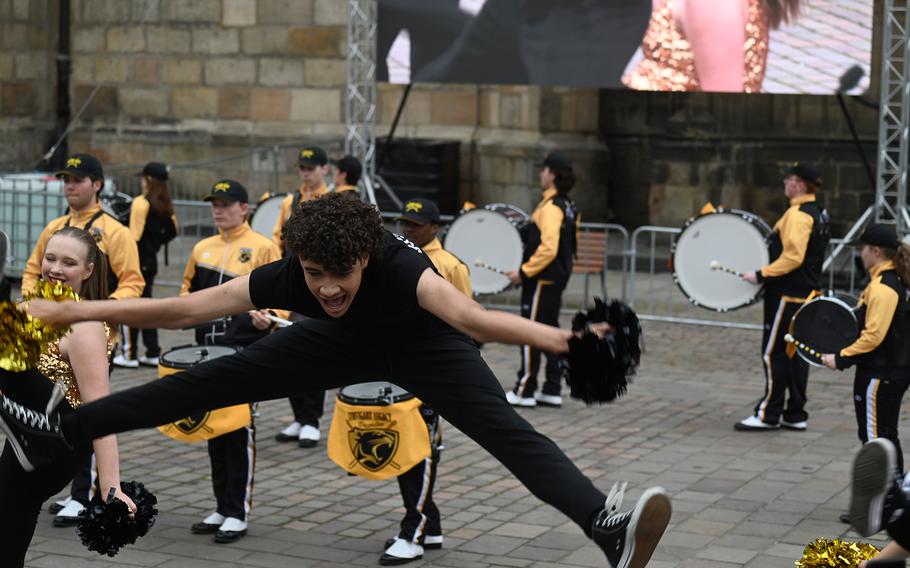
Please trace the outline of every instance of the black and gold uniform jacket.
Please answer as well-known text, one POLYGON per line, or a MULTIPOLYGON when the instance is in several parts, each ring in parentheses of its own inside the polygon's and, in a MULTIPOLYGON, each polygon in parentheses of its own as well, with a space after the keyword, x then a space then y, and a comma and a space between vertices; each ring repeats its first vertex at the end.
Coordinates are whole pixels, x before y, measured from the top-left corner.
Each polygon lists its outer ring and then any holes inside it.
POLYGON ((472 298, 472 289, 469 276, 469 268, 458 257, 443 248, 438 238, 434 239, 421 248, 433 264, 437 271, 441 276, 452 284, 460 291, 468 297, 472 298))
POLYGON ((285 249, 282 237, 282 230, 284 225, 290 217, 295 203, 299 204, 322 196, 330 192, 328 187, 324 184, 312 192, 306 192, 302 185, 297 193, 287 195, 281 205, 278 217, 273 228, 272 241, 281 250, 285 249))
POLYGON ((817 203, 815 194, 806 194, 790 199, 790 206, 774 227, 768 246, 771 263, 761 269, 758 273, 758 279, 773 291, 783 294, 803 297, 820 288, 822 266, 829 239, 829 222, 827 212, 817 203))
POLYGON ((58 230, 66 226, 72 226, 85 229, 95 237, 101 251, 107 255, 109 270, 108 280, 110 293, 109 297, 113 299, 138 298, 144 290, 145 282, 141 273, 137 245, 129 230, 112 216, 102 212, 100 204, 96 204, 85 211, 74 213, 57 218, 48 223, 40 235, 23 272, 22 283, 22 293, 33 292, 41 272, 41 263, 48 240, 58 230))
POLYGON ((150 205, 145 193, 133 199, 130 213, 129 228, 133 237, 137 242, 140 264, 143 273, 153 275, 157 273, 157 254, 162 245, 167 243, 177 234, 178 228, 176 216, 172 214, 169 218, 150 213, 150 205))
POLYGON ((577 247, 576 234, 579 214, 573 201, 559 194, 555 188, 550 188, 544 191, 542 199, 532 214, 531 223, 528 225, 523 262, 520 269, 520 273, 523 279, 537 279, 549 281, 562 285, 567 283, 572 272, 573 260, 577 247))
POLYGON ((862 374, 869 373, 877 375, 887 372, 895 368, 907 368, 910 364, 910 349, 907 344, 910 339, 910 304, 907 287, 895 271, 893 262, 889 260, 873 266, 870 271, 871 280, 862 293, 856 312, 862 328, 860 336, 856 341, 836 354, 836 365, 840 370, 856 364, 858 373, 862 374))
POLYGON ((339 185, 334 188, 334 192, 339 193, 351 191, 358 191, 358 187, 354 185, 339 185))
MULTIPOLYGON (((252 230, 247 222, 237 228, 204 239, 196 244, 188 261, 184 274, 180 294, 184 295, 222 284, 234 278, 248 274, 256 268, 281 259, 280 251, 269 239, 252 230)), ((254 328, 248 314, 244 313, 233 316, 232 321, 226 333, 225 342, 230 344, 245 345, 269 333, 254 328)), ((202 340, 202 334, 197 334, 197 342, 202 340)))

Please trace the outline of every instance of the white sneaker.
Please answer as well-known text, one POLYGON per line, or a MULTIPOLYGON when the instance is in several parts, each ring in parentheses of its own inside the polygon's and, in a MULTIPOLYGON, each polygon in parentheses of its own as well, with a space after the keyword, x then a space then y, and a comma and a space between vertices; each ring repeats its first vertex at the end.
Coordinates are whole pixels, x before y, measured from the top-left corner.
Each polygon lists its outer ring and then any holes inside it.
POLYGON ((400 538, 396 538, 394 543, 381 555, 379 563, 382 565, 398 565, 422 558, 424 551, 423 546, 400 538))
POLYGON ((509 404, 513 406, 526 407, 537 407, 537 400, 532 397, 520 397, 514 392, 510 390, 506 392, 506 398, 509 404))
POLYGON ((112 362, 114 366, 125 368, 132 368, 134 369, 139 367, 139 361, 135 359, 129 359, 122 355, 118 355, 114 357, 112 362))
POLYGON ((555 407, 561 407, 562 403, 562 399, 560 395, 552 395, 539 392, 534 396, 537 403, 541 405, 555 407))
POLYGON ((443 535, 426 535, 424 539, 424 548, 429 549, 442 548, 443 542, 443 535))
POLYGON ((803 431, 807 430, 807 421, 790 422, 785 420, 781 419, 780 426, 785 429, 797 431, 803 431))
POLYGON ((780 425, 767 423, 763 421, 756 416, 752 415, 734 425, 734 429, 738 431, 764 431, 778 429, 780 425))
POLYGON ((159 363, 159 357, 152 357, 140 356, 138 359, 138 364, 146 366, 157 367, 159 363))
POLYGON ((276 441, 283 442, 294 441, 299 439, 301 424, 295 421, 278 433, 275 437, 276 441))
POLYGON ((59 527, 71 526, 77 524, 80 518, 80 514, 85 511, 85 507, 79 502, 71 499, 56 515, 53 522, 54 526, 59 527))
POLYGON ((319 429, 311 425, 305 425, 300 428, 300 430, 298 438, 300 447, 307 448, 316 446, 320 438, 320 433, 319 429))

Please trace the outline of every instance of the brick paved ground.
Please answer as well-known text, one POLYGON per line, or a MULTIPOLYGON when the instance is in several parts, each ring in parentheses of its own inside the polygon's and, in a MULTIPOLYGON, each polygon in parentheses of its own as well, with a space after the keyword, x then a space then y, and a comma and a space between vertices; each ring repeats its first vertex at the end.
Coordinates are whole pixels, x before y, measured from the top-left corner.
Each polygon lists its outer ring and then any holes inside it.
MULTIPOLYGON (((836 519, 846 505, 849 463, 856 444, 849 376, 815 369, 810 379, 810 428, 809 432, 734 433, 732 424, 746 415, 759 394, 758 332, 647 322, 644 364, 628 395, 615 405, 588 408, 572 400, 562 409, 522 409, 522 414, 559 444, 603 490, 619 479, 630 481, 629 504, 649 485, 662 484, 673 495, 674 513, 671 525, 650 566, 660 568, 792 567, 805 544, 818 536, 839 537, 849 533, 836 519)), ((401 510, 395 482, 374 482, 346 476, 325 457, 324 446, 306 451, 274 442, 271 436, 291 418, 286 401, 270 401, 260 406, 255 502, 249 536, 232 545, 215 545, 210 537, 191 535, 187 527, 207 515, 213 507, 205 446, 178 445, 154 431, 133 432, 120 436, 124 476, 145 481, 160 499, 161 515, 152 533, 114 559, 94 557, 76 542, 73 529, 53 529, 50 515, 43 515, 26 565, 37 568, 137 566, 178 567, 312 567, 376 565, 382 542, 394 534, 401 510)), ((428 551, 420 566, 463 567, 511 566, 528 568, 605 566, 604 557, 570 521, 529 495, 504 468, 453 428, 448 428, 437 490, 446 540, 444 550, 428 551)), ((515 349, 491 344, 483 352, 505 387, 512 385, 516 361, 515 349)), ((153 370, 116 371, 112 380, 116 390, 154 378, 153 370)), ((164 335, 165 346, 184 344, 189 337, 186 332, 164 335)))

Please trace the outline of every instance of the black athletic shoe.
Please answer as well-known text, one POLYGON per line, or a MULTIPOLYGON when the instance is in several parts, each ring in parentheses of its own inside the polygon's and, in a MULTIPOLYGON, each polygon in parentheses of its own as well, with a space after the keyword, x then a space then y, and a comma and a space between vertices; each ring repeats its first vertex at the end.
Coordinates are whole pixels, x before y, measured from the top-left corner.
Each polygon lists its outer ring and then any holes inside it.
POLYGON ((893 515, 904 506, 904 499, 896 473, 896 449, 891 441, 883 438, 876 438, 863 445, 854 459, 851 479, 850 522, 853 528, 863 537, 870 536, 882 530, 890 521, 893 515))
POLYGON ((621 513, 616 512, 622 500, 624 486, 618 490, 615 485, 608 498, 606 507, 595 520, 592 529, 593 540, 604 552, 612 568, 643 568, 649 561, 670 520, 671 514, 671 503, 663 488, 653 487, 645 491, 632 510, 621 513))
POLYGON ((0 427, 6 435, 22 468, 30 472, 51 462, 72 451, 72 447, 65 440, 60 429, 60 417, 56 410, 57 405, 63 400, 63 392, 57 384, 52 392, 46 411, 42 413, 26 407, 0 394, 0 427))

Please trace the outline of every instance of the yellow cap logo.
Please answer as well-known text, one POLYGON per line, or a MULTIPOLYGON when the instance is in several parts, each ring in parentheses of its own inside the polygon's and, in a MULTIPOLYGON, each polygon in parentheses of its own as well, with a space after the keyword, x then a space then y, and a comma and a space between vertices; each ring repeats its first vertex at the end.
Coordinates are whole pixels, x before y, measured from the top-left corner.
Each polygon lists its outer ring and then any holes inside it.
POLYGON ((314 157, 314 151, 312 150, 306 149, 301 152, 301 157, 304 158, 310 158, 314 157))
POLYGON ((418 202, 408 202, 405 207, 405 212, 412 212, 419 213, 423 206, 423 204, 418 202))
POLYGON ((81 159, 77 158, 69 158, 66 163, 66 167, 71 167, 78 168, 81 164, 82 163, 81 159))
POLYGON ((215 183, 213 190, 216 192, 221 192, 228 191, 230 188, 230 184, 225 182, 220 182, 216 184, 215 183))

